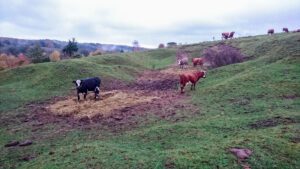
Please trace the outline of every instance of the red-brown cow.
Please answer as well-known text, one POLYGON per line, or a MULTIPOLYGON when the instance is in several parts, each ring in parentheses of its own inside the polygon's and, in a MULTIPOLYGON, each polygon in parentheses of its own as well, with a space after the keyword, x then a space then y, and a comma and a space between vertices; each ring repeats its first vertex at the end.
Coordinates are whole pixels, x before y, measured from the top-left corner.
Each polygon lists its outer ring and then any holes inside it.
POLYGON ((223 32, 222 35, 222 39, 228 39, 230 34, 231 33, 225 32, 223 32))
POLYGON ((283 28, 282 30, 287 33, 289 33, 289 32, 288 28, 283 28))
POLYGON ((195 90, 195 86, 197 82, 200 78, 205 78, 206 76, 206 71, 195 71, 197 72, 192 72, 181 74, 179 75, 180 79, 181 89, 181 93, 184 93, 183 90, 187 83, 191 82, 192 83, 191 88, 191 90, 195 90))
POLYGON ((230 32, 229 37, 231 39, 232 39, 235 33, 234 31, 232 32, 230 32))
POLYGON ((268 36, 270 33, 270 35, 274 34, 274 29, 269 29, 268 32, 268 36))
POLYGON ((192 59, 193 65, 194 67, 198 65, 202 66, 204 63, 204 58, 194 58, 192 59))

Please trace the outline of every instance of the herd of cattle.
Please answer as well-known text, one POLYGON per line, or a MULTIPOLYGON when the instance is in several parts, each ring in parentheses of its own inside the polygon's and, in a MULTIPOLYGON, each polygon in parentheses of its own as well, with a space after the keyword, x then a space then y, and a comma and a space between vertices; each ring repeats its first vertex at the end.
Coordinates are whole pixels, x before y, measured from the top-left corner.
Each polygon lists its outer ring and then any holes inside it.
MULTIPOLYGON (((80 79, 74 80, 73 83, 75 84, 77 92, 77 96, 78 102, 80 99, 80 94, 83 94, 85 100, 88 93, 88 91, 90 91, 94 92, 94 98, 95 100, 100 98, 100 91, 101 79, 98 77, 91 77, 93 78, 80 79)), ((187 73, 183 73, 179 75, 181 92, 182 93, 185 86, 189 83, 191 83, 191 90, 195 90, 196 83, 198 82, 200 78, 205 78, 206 76, 206 71, 204 71, 200 70, 200 71, 189 72, 187 73)), ((203 58, 193 58, 192 60, 194 67, 198 65, 202 66, 204 62, 203 58)), ((182 65, 188 65, 188 58, 186 57, 178 61, 178 65, 183 69, 182 65)))
MULTIPOLYGON (((234 36, 235 32, 234 31, 232 32, 224 32, 220 35, 222 35, 222 40, 225 39, 232 39, 234 36)), ((275 33, 274 29, 269 29, 267 33, 269 35, 271 35, 275 33)), ((285 27, 285 28, 282 29, 283 32, 289 33, 289 29, 285 27)), ((292 33, 300 32, 300 29, 298 29, 291 32, 294 32, 292 33)))
MULTIPOLYGON (((86 99, 86 94, 87 96, 88 91, 93 91, 95 94, 95 99, 99 98, 100 94, 100 89, 101 79, 97 77, 92 77, 94 78, 80 79, 79 79, 72 82, 76 85, 78 101, 80 100, 80 94, 83 93, 84 95, 84 99, 86 99)), ((179 75, 180 79, 180 83, 181 93, 183 93, 183 90, 186 85, 186 84, 191 83, 191 90, 195 90, 195 86, 197 82, 201 78, 205 78, 206 76, 206 71, 204 71, 200 70, 200 71, 191 72, 187 73, 183 73, 179 75)), ((188 56, 184 53, 180 53, 180 57, 177 57, 177 62, 180 68, 183 69, 185 65, 188 65, 188 56)), ((204 58, 193 58, 192 61, 194 68, 198 65, 203 66, 204 62, 204 58)), ((232 39, 234 36, 235 32, 234 31, 232 32, 223 32, 222 35, 222 39, 232 39)), ((270 35, 274 34, 274 29, 269 29, 267 33, 270 35)), ((283 28, 282 31, 287 33, 289 32, 288 28, 283 28)), ((298 32, 300 32, 300 28, 296 30, 292 31, 293 33, 298 32)))
MULTIPOLYGON (((269 34, 267 35, 271 35, 274 34, 275 30, 274 32, 274 29, 269 29, 267 33, 269 34)), ((285 27, 285 28, 282 29, 283 32, 289 33, 289 29, 285 27)), ((292 33, 300 32, 300 29, 298 29, 291 32, 294 32, 292 33)))

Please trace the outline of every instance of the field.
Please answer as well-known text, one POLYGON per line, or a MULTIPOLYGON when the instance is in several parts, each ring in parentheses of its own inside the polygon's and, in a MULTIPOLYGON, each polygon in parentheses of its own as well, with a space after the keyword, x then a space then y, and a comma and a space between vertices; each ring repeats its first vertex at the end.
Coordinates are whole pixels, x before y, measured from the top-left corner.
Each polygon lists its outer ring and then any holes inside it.
POLYGON ((262 168, 295 169, 300 166, 300 64, 300 32, 270 36, 265 35, 232 39, 225 42, 218 41, 187 45, 180 47, 190 53, 192 57, 199 56, 204 49, 222 43, 238 48, 245 55, 244 62, 225 66, 209 70, 206 78, 200 80, 196 87, 196 91, 191 91, 186 86, 184 94, 180 94, 178 86, 178 73, 184 72, 174 65, 176 48, 151 50, 143 52, 104 55, 77 59, 66 60, 55 63, 33 64, 13 69, 0 71, 0 168, 205 168, 262 168), (103 82, 101 89, 101 100, 94 101, 91 94, 87 101, 76 102, 75 90, 71 80, 99 75, 103 82), (239 163, 229 149, 234 147, 247 148, 253 152, 249 159, 239 163), (5 147, 5 144, 15 140, 19 141, 32 140, 32 145, 22 147, 18 146, 5 147))

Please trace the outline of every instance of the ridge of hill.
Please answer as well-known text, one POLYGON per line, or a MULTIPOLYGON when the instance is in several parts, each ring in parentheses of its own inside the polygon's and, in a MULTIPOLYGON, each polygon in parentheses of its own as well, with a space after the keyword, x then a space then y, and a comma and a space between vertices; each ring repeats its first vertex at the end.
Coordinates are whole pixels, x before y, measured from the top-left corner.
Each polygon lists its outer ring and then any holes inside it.
MULTIPOLYGON (((26 53, 27 50, 31 47, 35 46, 36 44, 40 45, 45 52, 50 53, 55 50, 61 51, 68 43, 67 41, 63 41, 47 39, 33 40, 25 39, 21 39, 4 37, 0 37, 0 53, 10 53, 16 56, 20 53, 26 53)), ((106 52, 129 52, 133 51, 133 47, 124 45, 107 44, 95 43, 78 43, 79 53, 85 55, 89 53, 94 51, 99 50, 106 52)))

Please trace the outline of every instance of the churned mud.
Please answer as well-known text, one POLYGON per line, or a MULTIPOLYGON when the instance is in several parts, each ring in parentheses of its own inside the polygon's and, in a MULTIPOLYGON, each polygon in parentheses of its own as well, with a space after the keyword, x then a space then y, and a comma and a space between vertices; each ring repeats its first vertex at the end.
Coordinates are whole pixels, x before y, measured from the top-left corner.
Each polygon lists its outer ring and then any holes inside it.
POLYGON ((252 128, 257 128, 255 129, 262 128, 273 127, 284 124, 285 125, 291 124, 293 123, 297 123, 297 120, 293 118, 277 116, 272 118, 260 120, 250 124, 249 126, 252 128))

